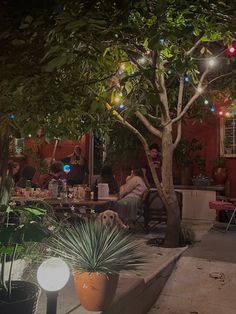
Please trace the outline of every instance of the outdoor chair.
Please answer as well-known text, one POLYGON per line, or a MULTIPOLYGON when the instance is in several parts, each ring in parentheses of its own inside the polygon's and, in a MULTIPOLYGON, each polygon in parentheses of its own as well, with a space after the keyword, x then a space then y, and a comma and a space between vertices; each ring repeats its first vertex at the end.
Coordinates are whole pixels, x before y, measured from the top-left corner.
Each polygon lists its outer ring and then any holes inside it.
MULTIPOLYGON (((230 202, 222 201, 212 201, 210 202, 209 203, 209 207, 212 209, 216 210, 216 221, 219 214, 221 212, 223 212, 228 216, 229 220, 224 231, 227 232, 229 229, 232 222, 236 223, 236 204, 230 202)), ((217 224, 214 224, 213 228, 220 229, 215 225, 217 224)))
MULTIPOLYGON (((156 189, 150 189, 148 194, 145 200, 144 209, 144 226, 146 233, 148 233, 155 228, 158 224, 163 223, 167 223, 167 211, 156 189)), ((183 216, 181 215, 182 209, 182 193, 178 192, 176 192, 176 196, 180 207, 180 215, 183 216)))

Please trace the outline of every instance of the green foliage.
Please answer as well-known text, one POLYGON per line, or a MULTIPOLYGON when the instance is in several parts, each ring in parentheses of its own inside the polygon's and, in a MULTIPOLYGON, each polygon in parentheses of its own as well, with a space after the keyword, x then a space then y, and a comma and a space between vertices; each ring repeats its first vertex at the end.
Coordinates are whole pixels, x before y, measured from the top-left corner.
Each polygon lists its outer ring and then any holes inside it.
POLYGON ((189 166, 195 163, 200 167, 204 166, 204 160, 198 155, 196 155, 196 152, 201 150, 202 149, 202 145, 200 141, 195 138, 194 138, 190 141, 186 139, 181 139, 174 152, 174 153, 173 157, 175 162, 178 167, 189 166))
POLYGON ((220 156, 217 156, 214 162, 215 167, 220 168, 225 168, 226 162, 226 158, 223 158, 225 157, 218 155, 220 156))
POLYGON ((4 281, 5 275, 5 264, 8 259, 11 263, 11 267, 13 266, 16 256, 20 254, 22 256, 23 249, 28 243, 37 242, 41 242, 49 236, 49 232, 43 221, 46 211, 40 208, 33 206, 0 205, 0 259, 1 263, 0 276, 0 287, 5 290, 8 296, 8 300, 11 301, 11 271, 7 282, 4 281))
POLYGON ((111 228, 95 222, 91 222, 89 223, 84 223, 78 226, 67 226, 52 238, 49 246, 52 252, 61 257, 71 266, 73 270, 84 272, 115 273, 117 273, 123 270, 132 270, 137 268, 140 264, 144 262, 144 258, 137 252, 138 248, 138 243, 134 241, 132 235, 123 230, 119 230, 117 227, 111 228))
POLYGON ((191 226, 187 225, 182 223, 181 225, 180 240, 180 245, 182 246, 189 245, 193 245, 195 242, 195 234, 191 226))

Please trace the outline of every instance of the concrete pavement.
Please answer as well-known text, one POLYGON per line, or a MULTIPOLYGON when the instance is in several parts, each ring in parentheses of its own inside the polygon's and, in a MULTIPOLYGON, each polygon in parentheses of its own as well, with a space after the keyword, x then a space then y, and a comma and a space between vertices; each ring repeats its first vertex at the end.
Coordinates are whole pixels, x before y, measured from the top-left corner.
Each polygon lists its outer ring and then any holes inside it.
MULTIPOLYGON (((236 314, 236 299, 235 295, 236 287, 236 226, 234 226, 226 233, 214 230, 211 230, 203 236, 201 241, 195 244, 195 246, 189 248, 179 260, 173 272, 169 278, 160 296, 148 314, 220 314, 224 313, 229 314, 236 314)), ((197 231, 197 224, 195 228, 197 231)))

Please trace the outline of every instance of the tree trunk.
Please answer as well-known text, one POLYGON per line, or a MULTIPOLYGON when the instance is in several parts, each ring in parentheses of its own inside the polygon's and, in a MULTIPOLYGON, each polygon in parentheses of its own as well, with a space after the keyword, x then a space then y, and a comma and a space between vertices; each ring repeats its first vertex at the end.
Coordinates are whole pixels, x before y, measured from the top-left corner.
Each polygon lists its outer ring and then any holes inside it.
POLYGON ((176 195, 174 188, 173 179, 172 167, 173 159, 173 148, 171 128, 172 127, 168 126, 163 130, 162 145, 162 154, 163 158, 162 167, 162 183, 163 193, 165 197, 167 213, 167 225, 164 245, 167 247, 179 247, 180 223, 180 210, 176 195))

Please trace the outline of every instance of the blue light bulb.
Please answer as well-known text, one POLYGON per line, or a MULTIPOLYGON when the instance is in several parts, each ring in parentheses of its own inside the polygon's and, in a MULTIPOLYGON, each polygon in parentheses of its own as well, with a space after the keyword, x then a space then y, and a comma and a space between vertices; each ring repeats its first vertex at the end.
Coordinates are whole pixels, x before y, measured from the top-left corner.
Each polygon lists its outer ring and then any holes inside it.
POLYGON ((71 172, 69 171, 71 170, 70 167, 71 169, 70 165, 66 164, 67 165, 64 165, 63 169, 65 173, 71 172))
POLYGON ((184 80, 187 82, 189 82, 189 78, 186 74, 184 77, 184 80))
POLYGON ((213 105, 210 110, 212 111, 210 112, 215 112, 215 109, 213 105))

